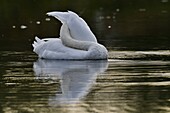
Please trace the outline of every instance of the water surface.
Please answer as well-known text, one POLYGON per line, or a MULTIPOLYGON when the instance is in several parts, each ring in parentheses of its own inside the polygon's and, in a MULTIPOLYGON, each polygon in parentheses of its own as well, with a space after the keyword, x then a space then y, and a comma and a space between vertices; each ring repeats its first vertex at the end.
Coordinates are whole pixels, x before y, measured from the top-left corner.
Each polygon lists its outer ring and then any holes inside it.
MULTIPOLYGON (((126 54, 123 59, 120 58, 110 59, 107 61, 103 60, 95 61, 73 61, 51 60, 47 60, 37 59, 36 55, 31 52, 17 52, 7 51, 5 52, 1 52, 1 58, 0 62, 1 66, 1 77, 0 81, 1 87, 0 100, 0 109, 2 113, 15 112, 45 113, 47 112, 51 113, 58 112, 77 112, 92 113, 97 112, 101 113, 106 112, 110 113, 114 112, 118 113, 120 112, 124 113, 139 112, 163 112, 168 113, 170 105, 170 98, 169 94, 170 88, 170 69, 170 61, 154 60, 142 60, 142 55, 140 60, 131 60, 125 59, 126 54)), ((116 53, 121 55, 121 53, 116 53)), ((141 55, 139 53, 138 57, 141 55)))

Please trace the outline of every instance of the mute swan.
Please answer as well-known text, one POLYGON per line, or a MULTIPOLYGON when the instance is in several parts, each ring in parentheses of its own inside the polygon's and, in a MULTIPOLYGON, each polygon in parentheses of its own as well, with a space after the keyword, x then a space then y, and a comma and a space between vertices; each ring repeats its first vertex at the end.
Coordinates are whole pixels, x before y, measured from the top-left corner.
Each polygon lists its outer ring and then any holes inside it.
POLYGON ((81 18, 76 14, 70 11, 68 12, 53 12, 47 13, 48 15, 56 17, 57 19, 61 21, 63 25, 61 26, 60 35, 60 39, 58 38, 42 39, 42 40, 37 37, 35 37, 36 41, 34 41, 33 45, 34 49, 33 51, 38 54, 38 55, 40 58, 49 59, 78 59, 76 60, 85 59, 107 59, 108 55, 108 52, 106 48, 102 45, 97 43, 97 41, 95 37, 88 26, 82 18, 81 18))

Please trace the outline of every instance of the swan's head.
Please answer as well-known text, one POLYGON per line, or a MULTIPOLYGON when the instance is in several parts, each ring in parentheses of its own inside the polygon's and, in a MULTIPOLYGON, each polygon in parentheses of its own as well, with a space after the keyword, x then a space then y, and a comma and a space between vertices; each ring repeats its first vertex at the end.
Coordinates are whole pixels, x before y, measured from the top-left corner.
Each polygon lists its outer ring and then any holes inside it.
POLYGON ((63 23, 67 22, 70 17, 70 16, 74 16, 79 17, 77 14, 71 11, 65 12, 61 12, 55 11, 53 12, 48 12, 47 14, 48 16, 52 16, 56 18, 62 22, 63 23))

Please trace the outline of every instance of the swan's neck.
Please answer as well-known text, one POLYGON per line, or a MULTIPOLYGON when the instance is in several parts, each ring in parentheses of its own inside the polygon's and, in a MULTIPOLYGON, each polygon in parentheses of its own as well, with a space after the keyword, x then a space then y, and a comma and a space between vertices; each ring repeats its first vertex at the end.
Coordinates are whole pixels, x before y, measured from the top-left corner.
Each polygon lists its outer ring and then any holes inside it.
POLYGON ((87 59, 107 59, 108 53, 107 49, 102 45, 99 44, 95 42, 83 41, 76 40, 74 39, 70 36, 70 32, 68 27, 67 24, 64 23, 61 28, 60 34, 60 38, 61 38, 63 44, 66 46, 77 49, 87 51, 86 58, 87 59))
POLYGON ((98 43, 86 41, 82 41, 73 39, 70 35, 70 32, 68 28, 67 24, 64 23, 62 27, 61 26, 60 37, 61 39, 63 44, 66 46, 73 48, 88 51, 86 50, 90 50, 89 49, 92 45, 96 45, 98 43))

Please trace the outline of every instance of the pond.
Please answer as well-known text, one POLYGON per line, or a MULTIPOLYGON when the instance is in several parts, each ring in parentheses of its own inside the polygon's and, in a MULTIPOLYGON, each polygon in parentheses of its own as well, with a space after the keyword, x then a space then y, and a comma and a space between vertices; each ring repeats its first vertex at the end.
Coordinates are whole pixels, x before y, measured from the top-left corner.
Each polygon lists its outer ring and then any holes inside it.
POLYGON ((0 21, 0 103, 0 113, 64 113, 76 112, 87 113, 144 113, 148 112, 153 113, 169 113, 170 111, 170 52, 170 37, 169 26, 170 22, 169 17, 169 0, 140 0, 136 1, 132 0, 93 1, 81 0, 70 1, 62 0, 51 0, 47 1, 43 0, 15 1, 1 0, 0 7, 0 12, 1 16, 0 21), (92 61, 94 60, 80 61, 48 60, 38 59, 37 55, 32 52, 32 43, 35 36, 44 37, 59 37, 60 22, 51 17, 46 16, 46 12, 55 10, 64 11, 71 10, 77 13, 85 19, 101 44, 105 45, 109 52, 109 57, 108 61, 102 60, 92 61))

